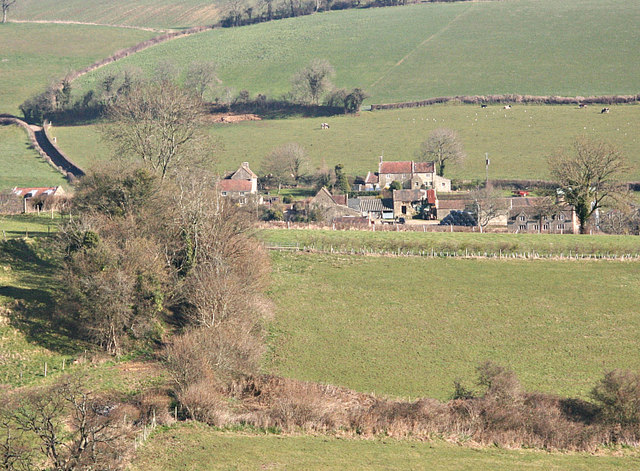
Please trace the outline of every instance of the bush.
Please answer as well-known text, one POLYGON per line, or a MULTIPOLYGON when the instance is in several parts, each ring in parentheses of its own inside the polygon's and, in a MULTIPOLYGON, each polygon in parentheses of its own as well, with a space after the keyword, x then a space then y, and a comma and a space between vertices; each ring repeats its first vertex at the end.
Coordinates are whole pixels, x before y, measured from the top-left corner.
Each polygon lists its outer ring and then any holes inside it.
POLYGON ((601 418, 607 422, 618 423, 622 425, 636 425, 640 424, 640 375, 629 371, 621 370, 614 370, 607 373, 603 379, 601 379, 591 392, 590 396, 601 408, 601 418))

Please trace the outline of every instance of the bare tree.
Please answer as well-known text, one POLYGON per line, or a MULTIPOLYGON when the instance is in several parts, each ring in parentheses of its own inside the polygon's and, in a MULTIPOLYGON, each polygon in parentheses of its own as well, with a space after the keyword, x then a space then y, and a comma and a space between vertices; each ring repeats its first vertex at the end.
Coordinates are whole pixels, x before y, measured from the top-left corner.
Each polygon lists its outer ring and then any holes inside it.
POLYGON ((115 143, 118 155, 135 157, 140 159, 161 175, 164 180, 167 172, 184 160, 203 158, 210 150, 206 136, 202 131, 204 120, 204 108, 201 100, 170 82, 164 81, 160 83, 147 83, 135 85, 128 95, 119 97, 109 110, 108 115, 113 123, 104 128, 105 137, 115 143))
POLYGON ((471 205, 470 210, 476 215, 478 227, 482 233, 484 229, 492 220, 505 215, 507 211, 506 205, 504 200, 501 196, 499 192, 491 188, 482 188, 471 193, 471 205))
POLYGON ((465 157, 465 153, 461 142, 456 131, 446 128, 438 128, 431 132, 428 139, 423 142, 417 154, 418 159, 422 161, 433 161, 436 167, 436 171, 439 176, 444 176, 445 167, 448 162, 455 163, 461 163, 465 157))
POLYGON ((219 82, 219 80, 216 74, 216 65, 212 62, 193 62, 187 69, 185 80, 185 87, 194 91, 201 100, 203 100, 206 91, 211 88, 214 83, 219 82))
POLYGON ((288 143, 275 148, 267 157, 263 165, 263 172, 273 181, 277 183, 279 191, 283 183, 292 181, 297 185, 301 177, 307 172, 309 164, 309 159, 303 147, 296 143, 288 143))
POLYGON ((607 142, 592 140, 586 137, 580 137, 575 140, 572 153, 562 150, 551 156, 548 160, 551 173, 558 183, 566 202, 574 207, 580 223, 580 233, 585 234, 587 222, 593 213, 604 206, 611 205, 624 196, 626 192, 619 180, 628 172, 629 167, 625 159, 619 150, 607 142))
POLYGON ((325 92, 333 87, 331 80, 335 74, 335 70, 327 60, 315 59, 306 67, 293 76, 292 80, 293 94, 301 99, 317 105, 325 92))
POLYGON ((16 3, 16 0, 0 0, 0 4, 2 8, 2 12, 3 16, 2 23, 6 23, 8 10, 16 3))
POLYGON ((9 460, 10 467, 2 468, 17 470, 38 469, 45 460, 52 470, 61 471, 100 469, 121 469, 125 463, 123 459, 126 452, 126 436, 131 429, 119 412, 118 403, 98 397, 83 388, 77 378, 68 377, 56 385, 30 391, 18 397, 11 398, 12 410, 5 410, 1 424, 7 433, 13 434, 14 439, 6 439, 0 449, 9 460))

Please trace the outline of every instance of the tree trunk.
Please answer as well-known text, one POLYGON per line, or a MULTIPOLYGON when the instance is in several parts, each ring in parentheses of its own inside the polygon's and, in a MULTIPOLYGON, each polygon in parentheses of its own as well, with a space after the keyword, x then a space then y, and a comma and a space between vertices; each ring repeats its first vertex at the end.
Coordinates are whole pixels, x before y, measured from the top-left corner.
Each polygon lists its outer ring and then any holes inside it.
POLYGON ((4 6, 3 8, 3 17, 2 22, 3 24, 6 23, 7 14, 7 10, 4 6))

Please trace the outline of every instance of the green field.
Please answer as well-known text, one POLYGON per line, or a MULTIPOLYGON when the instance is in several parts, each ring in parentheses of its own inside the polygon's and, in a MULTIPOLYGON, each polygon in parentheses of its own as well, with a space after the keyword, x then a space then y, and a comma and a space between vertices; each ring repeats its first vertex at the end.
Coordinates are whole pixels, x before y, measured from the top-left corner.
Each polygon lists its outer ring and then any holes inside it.
POLYGON ((542 256, 566 256, 574 254, 601 256, 610 255, 622 256, 627 255, 640 256, 640 238, 629 236, 607 235, 511 234, 446 232, 442 233, 403 232, 344 231, 292 229, 263 229, 259 236, 270 245, 288 245, 297 244, 302 249, 306 248, 324 251, 336 250, 341 251, 359 251, 364 249, 368 251, 389 253, 410 251, 417 255, 421 252, 450 253, 457 255, 476 254, 502 255, 535 253, 542 256))
POLYGON ((61 174, 45 161, 38 154, 31 146, 26 131, 17 126, 0 126, 0 190, 10 189, 16 186, 24 187, 35 186, 55 186, 59 185, 68 186, 66 181, 61 174))
POLYGON ((389 102, 419 99, 444 95, 507 93, 547 95, 635 94, 639 92, 636 78, 640 73, 637 50, 640 45, 640 4, 623 0, 516 0, 507 2, 466 2, 331 12, 238 28, 211 31, 162 44, 125 59, 83 79, 84 85, 92 85, 104 72, 134 66, 150 72, 158 63, 170 60, 182 69, 195 60, 216 62, 223 85, 275 97, 290 90, 290 77, 313 58, 325 58, 336 67, 336 85, 342 87, 362 87, 371 94, 370 102, 389 102))
POLYGON ((18 107, 25 99, 44 90, 52 81, 61 79, 68 72, 82 68, 119 50, 152 37, 155 33, 120 28, 70 25, 34 24, 7 24, 0 25, 0 101, 0 113, 19 114, 18 107))
POLYGON ((37 237, 48 236, 56 232, 61 219, 58 213, 51 214, 50 212, 43 212, 39 214, 35 213, 8 215, 0 215, 0 237, 9 239, 28 236, 29 237, 37 237))
POLYGON ((569 396, 585 396, 605 371, 615 368, 640 369, 640 358, 635 354, 640 336, 640 316, 636 313, 640 299, 640 273, 637 263, 591 261, 514 261, 342 256, 278 253, 273 255, 274 281, 270 294, 278 309, 272 328, 271 371, 285 376, 346 386, 360 391, 414 398, 424 396, 445 399, 452 395, 454 379, 459 378, 471 386, 475 379, 474 367, 489 359, 513 368, 527 389, 569 396))
POLYGON ((101 24, 122 25, 163 28, 176 28, 208 24, 213 23, 219 19, 220 1, 198 0, 182 0, 178 2, 170 0, 122 0, 118 1, 102 0, 20 0, 10 14, 10 18, 19 20, 92 22, 101 24))
MULTIPOLYGON (((274 148, 284 143, 297 142, 305 147, 311 159, 311 172, 325 161, 328 166, 343 163, 348 174, 365 176, 368 171, 377 171, 379 155, 384 154, 386 160, 414 159, 415 152, 433 129, 445 126, 458 131, 468 157, 461 165, 447 167, 447 175, 453 178, 484 179, 485 152, 489 153, 491 161, 490 178, 540 179, 549 177, 546 157, 561 147, 570 145, 575 137, 582 134, 609 141, 619 146, 634 166, 627 180, 640 180, 640 139, 636 130, 640 121, 640 105, 612 106, 611 114, 600 114, 600 108, 595 106, 583 110, 573 106, 516 105, 510 111, 494 104, 483 110, 479 106, 450 104, 414 109, 363 112, 358 116, 340 116, 329 118, 250 121, 233 124, 215 124, 210 129, 210 135, 221 144, 211 155, 219 171, 236 169, 242 161, 249 161, 253 170, 259 172, 263 159, 274 148), (319 129, 321 121, 330 121, 331 127, 328 131, 319 129)), ((53 132, 64 151, 81 166, 89 168, 93 162, 107 158, 110 154, 107 145, 101 141, 96 126, 76 126, 72 127, 54 127, 53 132)))
POLYGON ((398 441, 391 439, 373 440, 342 439, 331 437, 256 435, 241 433, 220 432, 210 428, 190 424, 173 427, 156 432, 139 452, 131 470, 158 471, 183 469, 194 470, 276 470, 300 469, 309 470, 410 470, 427 469, 437 471, 514 470, 604 470, 629 469, 640 466, 640 461, 635 453, 624 456, 576 454, 551 454, 539 451, 523 450, 509 450, 497 448, 477 449, 457 446, 438 440, 428 442, 398 441))

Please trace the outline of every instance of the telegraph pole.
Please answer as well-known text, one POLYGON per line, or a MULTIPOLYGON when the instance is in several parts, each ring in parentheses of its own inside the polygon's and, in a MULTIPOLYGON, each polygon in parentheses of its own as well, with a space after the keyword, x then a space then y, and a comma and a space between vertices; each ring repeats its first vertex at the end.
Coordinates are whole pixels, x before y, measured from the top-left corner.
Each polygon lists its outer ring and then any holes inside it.
POLYGON ((489 186, 489 170, 490 160, 488 157, 488 153, 485 153, 485 158, 486 176, 486 181, 485 188, 488 188, 489 186))

